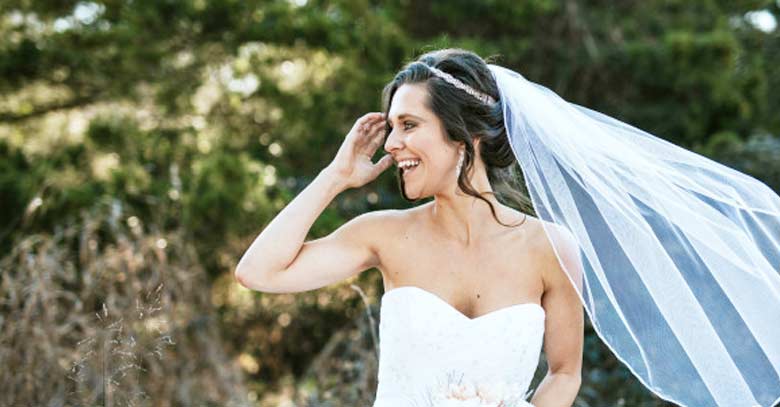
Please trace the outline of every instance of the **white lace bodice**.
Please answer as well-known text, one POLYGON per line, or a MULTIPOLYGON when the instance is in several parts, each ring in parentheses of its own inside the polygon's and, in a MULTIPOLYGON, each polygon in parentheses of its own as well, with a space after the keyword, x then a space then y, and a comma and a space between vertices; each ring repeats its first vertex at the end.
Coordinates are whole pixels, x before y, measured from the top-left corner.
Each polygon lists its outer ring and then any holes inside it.
POLYGON ((499 403, 478 403, 479 399, 488 400, 494 397, 515 402, 509 406, 531 406, 524 400, 538 363, 543 339, 545 314, 544 308, 535 303, 525 303, 508 306, 475 318, 469 318, 437 295, 416 286, 401 286, 385 292, 380 301, 379 345, 380 349, 377 395, 373 407, 493 406, 499 403), (444 393, 453 393, 446 387, 460 383, 463 391, 479 389, 482 395, 470 404, 463 401, 444 401, 444 393), (511 397, 501 396, 503 387, 511 397))

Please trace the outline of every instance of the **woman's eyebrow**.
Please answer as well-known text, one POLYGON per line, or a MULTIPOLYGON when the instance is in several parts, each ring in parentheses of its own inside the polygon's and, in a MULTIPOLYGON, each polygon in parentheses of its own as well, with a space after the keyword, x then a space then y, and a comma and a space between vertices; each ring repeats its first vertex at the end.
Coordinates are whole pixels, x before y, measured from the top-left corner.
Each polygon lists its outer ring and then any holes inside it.
MULTIPOLYGON (((421 121, 425 121, 423 119, 419 117, 409 113, 402 113, 396 116, 397 121, 398 120, 400 120, 406 117, 409 117, 414 118, 421 121)), ((391 120, 389 121, 392 121, 392 117, 391 120)))

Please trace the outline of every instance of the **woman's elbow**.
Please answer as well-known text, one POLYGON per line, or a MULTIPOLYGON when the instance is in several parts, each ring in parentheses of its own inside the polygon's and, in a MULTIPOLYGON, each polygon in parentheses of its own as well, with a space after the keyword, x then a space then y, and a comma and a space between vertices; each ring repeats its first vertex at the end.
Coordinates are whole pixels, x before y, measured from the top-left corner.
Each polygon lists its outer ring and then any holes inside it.
POLYGON ((233 273, 235 280, 242 286, 246 288, 254 290, 261 291, 261 287, 259 283, 263 280, 259 273, 257 269, 254 269, 247 265, 240 262, 235 269, 233 273))
POLYGON ((578 394, 582 383, 582 378, 581 371, 559 371, 551 371, 547 374, 555 378, 555 381, 561 389, 565 391, 566 393, 575 395, 578 394))
POLYGON ((577 372, 578 373, 558 373, 558 375, 561 375, 566 378, 565 382, 566 382, 565 386, 569 393, 575 396, 579 393, 581 387, 582 381, 582 377, 581 373, 577 372))
POLYGON ((240 268, 236 268, 234 272, 233 271, 233 275, 238 284, 244 287, 249 288, 248 283, 244 274, 240 272, 240 268))

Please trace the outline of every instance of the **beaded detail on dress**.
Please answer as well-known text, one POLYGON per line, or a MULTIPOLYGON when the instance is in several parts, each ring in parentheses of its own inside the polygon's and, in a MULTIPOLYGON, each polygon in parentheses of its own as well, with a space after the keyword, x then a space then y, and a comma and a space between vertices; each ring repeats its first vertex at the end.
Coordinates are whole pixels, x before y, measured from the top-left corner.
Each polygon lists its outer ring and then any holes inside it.
POLYGON ((543 339, 545 314, 544 308, 535 303, 514 304, 474 318, 469 318, 437 295, 416 286, 401 286, 388 291, 382 297, 380 305, 379 343, 380 351, 377 394, 373 407, 390 407, 399 406, 416 407, 445 406, 437 400, 437 395, 450 385, 459 383, 474 388, 510 388, 513 399, 522 398, 516 406, 530 406, 524 399, 538 364, 543 339))

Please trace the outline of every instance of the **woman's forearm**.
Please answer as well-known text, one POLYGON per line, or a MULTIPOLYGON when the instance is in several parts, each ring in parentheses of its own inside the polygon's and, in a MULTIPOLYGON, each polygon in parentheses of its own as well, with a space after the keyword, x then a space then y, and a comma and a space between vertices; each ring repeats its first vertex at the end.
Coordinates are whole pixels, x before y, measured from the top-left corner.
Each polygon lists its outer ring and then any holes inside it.
POLYGON ((581 379, 580 375, 564 373, 548 373, 537 388, 531 401, 530 402, 536 407, 556 407, 571 406, 574 402, 579 391, 581 383, 581 379))
POLYGON ((303 244, 310 229, 315 221, 338 194, 347 188, 329 167, 325 167, 314 180, 291 201, 259 234, 241 258, 236 268, 235 273, 236 278, 242 281, 258 281, 271 274, 283 270, 294 260, 303 244))
POLYGON ((269 277, 287 269, 297 256, 313 223, 336 196, 345 189, 362 186, 374 179, 392 164, 392 156, 387 154, 375 164, 370 160, 381 143, 385 126, 384 115, 377 112, 365 114, 356 121, 342 143, 333 161, 320 172, 317 177, 282 210, 258 235, 239 261, 234 272, 236 279, 243 285, 248 287, 259 286, 269 277))

